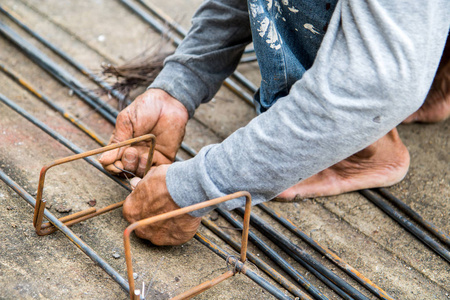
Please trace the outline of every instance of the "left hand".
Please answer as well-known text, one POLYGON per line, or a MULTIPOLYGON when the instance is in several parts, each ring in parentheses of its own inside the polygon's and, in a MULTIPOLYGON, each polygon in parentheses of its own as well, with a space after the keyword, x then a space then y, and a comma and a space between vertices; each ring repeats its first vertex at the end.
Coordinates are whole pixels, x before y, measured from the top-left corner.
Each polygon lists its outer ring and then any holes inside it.
MULTIPOLYGON (((167 189, 166 182, 166 175, 169 165, 163 165, 152 168, 142 180, 133 177, 132 184, 136 186, 135 190, 127 197, 123 206, 123 214, 126 220, 131 223, 160 214, 175 210, 180 208, 172 199, 167 189)), ((158 222, 139 228, 135 230, 137 236, 150 241, 156 245, 179 245, 184 243, 191 239, 195 234, 200 224, 201 218, 192 217, 188 213, 180 216, 158 222)))

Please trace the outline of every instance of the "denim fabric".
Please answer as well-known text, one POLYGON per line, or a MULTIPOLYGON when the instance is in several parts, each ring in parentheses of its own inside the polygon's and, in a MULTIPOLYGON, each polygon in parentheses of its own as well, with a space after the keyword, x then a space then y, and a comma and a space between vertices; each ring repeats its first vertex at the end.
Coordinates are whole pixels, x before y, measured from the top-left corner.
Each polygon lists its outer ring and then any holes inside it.
POLYGON ((254 47, 257 55, 262 77, 260 89, 255 97, 258 113, 262 113, 268 109, 280 98, 288 95, 291 86, 302 77, 305 72, 312 66, 338 0, 248 0, 250 18, 254 47))

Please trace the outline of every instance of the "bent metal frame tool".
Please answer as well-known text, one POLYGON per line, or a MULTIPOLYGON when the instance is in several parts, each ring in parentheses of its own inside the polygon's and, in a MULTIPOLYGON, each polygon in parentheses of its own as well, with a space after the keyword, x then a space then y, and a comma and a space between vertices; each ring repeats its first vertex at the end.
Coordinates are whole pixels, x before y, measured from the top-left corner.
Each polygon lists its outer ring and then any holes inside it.
MULTIPOLYGON (((201 209, 207 207, 219 204, 223 202, 242 197, 246 198, 244 221, 244 228, 242 233, 241 252, 239 262, 243 265, 246 260, 246 256, 251 207, 251 195, 247 192, 238 192, 233 194, 214 199, 145 219, 133 223, 126 228, 123 235, 130 297, 131 300, 136 300, 140 299, 140 291, 135 289, 135 284, 133 274, 132 258, 130 240, 130 236, 133 231, 141 227, 149 225, 156 222, 165 220, 201 209)), ((45 205, 46 201, 42 199, 46 173, 49 169, 55 166, 70 162, 90 156, 95 155, 111 150, 145 141, 151 141, 151 146, 149 152, 145 174, 148 172, 152 164, 153 153, 155 146, 155 135, 148 134, 143 136, 82 153, 59 159, 43 167, 40 173, 38 189, 36 198, 35 211, 33 218, 33 224, 38 235, 47 235, 54 232, 58 229, 50 222, 43 223, 45 205)), ((87 209, 64 217, 59 219, 64 225, 69 226, 110 211, 119 207, 123 206, 124 201, 122 201, 98 210, 94 208, 87 209)), ((174 299, 187 299, 199 294, 238 273, 240 268, 234 268, 211 280, 205 282, 173 298, 174 299)), ((232 257, 228 261, 235 266, 239 261, 232 257)))
MULTIPOLYGON (((33 220, 33 226, 35 227, 37 235, 47 235, 57 230, 57 228, 50 223, 42 223, 43 219, 46 200, 43 199, 43 192, 46 174, 49 169, 56 166, 101 153, 111 150, 145 141, 151 141, 151 145, 144 174, 146 174, 152 165, 152 161, 155 144, 155 136, 151 134, 149 134, 118 143, 113 144, 97 149, 59 159, 45 166, 41 169, 38 188, 37 192, 35 210, 33 220)), ((59 220, 68 226, 78 223, 85 220, 107 212, 122 206, 125 201, 122 201, 98 210, 96 208, 92 208, 73 214, 64 217, 59 220)))

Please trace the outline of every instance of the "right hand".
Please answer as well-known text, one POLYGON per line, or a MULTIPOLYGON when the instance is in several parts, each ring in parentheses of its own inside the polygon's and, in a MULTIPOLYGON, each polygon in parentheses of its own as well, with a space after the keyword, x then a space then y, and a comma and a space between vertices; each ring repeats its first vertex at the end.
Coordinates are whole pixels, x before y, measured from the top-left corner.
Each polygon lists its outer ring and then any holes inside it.
MULTIPOLYGON (((133 103, 118 114, 115 130, 110 140, 110 144, 120 142, 150 133, 155 135, 156 139, 156 145, 152 165, 159 165, 172 163, 184 137, 185 129, 188 119, 188 112, 184 105, 164 91, 159 89, 150 89, 136 98, 133 103)), ((98 160, 108 172, 118 174, 123 172, 113 165, 131 172, 143 178, 149 150, 150 142, 145 142, 112 150, 104 153, 98 160)))

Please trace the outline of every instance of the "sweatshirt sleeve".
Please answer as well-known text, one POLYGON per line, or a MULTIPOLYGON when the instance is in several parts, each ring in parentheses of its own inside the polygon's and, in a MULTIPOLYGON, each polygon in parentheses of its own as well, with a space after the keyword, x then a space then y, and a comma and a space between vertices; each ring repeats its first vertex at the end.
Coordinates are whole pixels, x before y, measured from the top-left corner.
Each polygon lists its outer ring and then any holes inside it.
MULTIPOLYGON (((383 136, 420 107, 427 94, 438 65, 450 26, 450 0, 412 1, 370 0, 340 0, 337 5, 313 66, 294 84, 286 97, 279 99, 275 105, 230 136, 220 144, 204 147, 195 158, 171 165, 166 178, 168 189, 175 202, 183 207, 245 189, 252 194, 253 205, 269 200, 299 181, 307 178, 365 148, 383 136)), ((227 210, 244 205, 244 199, 237 199, 220 205, 227 210)), ((191 214, 197 216, 207 213, 206 209, 191 214)))
POLYGON ((235 70, 244 50, 245 46, 251 42, 251 34, 246 0, 208 0, 203 3, 192 18, 192 27, 186 37, 172 56, 165 59, 164 68, 149 88, 159 88, 164 90, 184 104, 188 111, 191 118, 196 108, 201 104, 210 101, 219 89, 223 81, 235 70))

